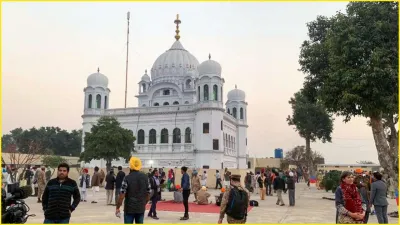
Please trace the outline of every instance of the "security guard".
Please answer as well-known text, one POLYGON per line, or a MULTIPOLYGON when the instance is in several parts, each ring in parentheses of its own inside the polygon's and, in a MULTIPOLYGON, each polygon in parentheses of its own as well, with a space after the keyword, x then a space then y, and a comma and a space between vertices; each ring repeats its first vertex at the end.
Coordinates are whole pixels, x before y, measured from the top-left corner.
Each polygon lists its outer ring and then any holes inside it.
MULTIPOLYGON (((250 199, 250 193, 247 189, 242 187, 240 183, 240 181, 241 175, 231 175, 230 178, 230 187, 226 191, 224 194, 222 198, 220 210, 220 216, 217 224, 221 224, 226 213, 227 206, 229 199, 230 193, 235 186, 240 191, 244 191, 247 195, 247 205, 246 210, 249 205, 250 199)), ((239 220, 231 217, 232 216, 227 215, 227 222, 230 224, 244 224, 246 223, 247 209, 246 211, 246 215, 243 219, 239 220)))

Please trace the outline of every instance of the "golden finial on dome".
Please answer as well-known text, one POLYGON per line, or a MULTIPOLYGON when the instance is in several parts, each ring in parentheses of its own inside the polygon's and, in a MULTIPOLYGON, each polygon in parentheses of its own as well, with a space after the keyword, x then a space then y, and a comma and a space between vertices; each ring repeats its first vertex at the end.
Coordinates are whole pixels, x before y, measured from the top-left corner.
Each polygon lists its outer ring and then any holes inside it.
POLYGON ((235 89, 237 89, 237 85, 235 83, 235 89))
POLYGON ((208 57, 210 61, 211 57, 211 54, 209 52, 209 57, 208 57))
POLYGON ((100 70, 99 67, 98 67, 97 71, 99 74, 100 70))
POLYGON ((174 22, 176 25, 176 29, 175 33, 176 32, 175 38, 178 42, 180 38, 179 32, 180 34, 179 28, 179 24, 181 24, 181 20, 179 18, 179 14, 176 15, 176 20, 174 22))

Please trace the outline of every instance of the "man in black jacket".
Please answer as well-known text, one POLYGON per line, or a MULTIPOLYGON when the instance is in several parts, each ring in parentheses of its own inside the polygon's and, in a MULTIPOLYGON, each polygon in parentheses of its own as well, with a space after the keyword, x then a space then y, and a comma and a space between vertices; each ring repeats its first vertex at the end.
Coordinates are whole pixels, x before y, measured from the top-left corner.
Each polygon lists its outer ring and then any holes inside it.
POLYGON ((288 176, 286 180, 287 187, 288 191, 289 201, 289 206, 295 206, 295 181, 293 176, 294 176, 293 172, 289 172, 288 176))
POLYGON ((65 163, 61 163, 58 167, 58 171, 57 178, 51 179, 48 183, 44 191, 42 198, 42 205, 45 217, 44 224, 55 224, 60 223, 65 224, 69 224, 70 218, 72 213, 78 205, 80 201, 80 193, 76 182, 68 177, 69 169, 69 165, 65 163), (73 202, 71 205, 71 195, 73 198, 73 202))
POLYGON ((144 173, 140 172, 141 166, 141 160, 135 157, 131 157, 130 162, 130 174, 125 177, 123 181, 118 201, 116 207, 116 216, 120 218, 120 206, 124 203, 124 224, 133 224, 134 221, 137 224, 143 224, 144 217, 144 213, 146 209, 146 204, 149 200, 150 187, 149 182, 149 178, 144 173))
POLYGON ((275 172, 275 176, 273 187, 274 185, 274 190, 276 191, 277 195, 277 200, 276 205, 284 206, 285 205, 283 200, 282 197, 282 193, 285 187, 285 183, 283 179, 279 176, 279 174, 275 172))
POLYGON ((116 176, 115 187, 116 187, 115 192, 115 203, 117 204, 119 198, 120 188, 121 190, 123 180, 125 176, 125 174, 122 170, 122 168, 120 165, 118 168, 118 172, 116 176))

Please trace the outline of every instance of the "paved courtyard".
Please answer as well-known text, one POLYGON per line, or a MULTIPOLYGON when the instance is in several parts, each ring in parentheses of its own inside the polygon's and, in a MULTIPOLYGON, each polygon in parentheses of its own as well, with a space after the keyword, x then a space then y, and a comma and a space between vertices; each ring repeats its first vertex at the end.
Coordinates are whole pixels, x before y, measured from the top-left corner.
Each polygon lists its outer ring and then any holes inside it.
MULTIPOLYGON (((259 201, 260 207, 255 207, 249 212, 248 219, 248 223, 335 223, 335 212, 334 201, 321 199, 327 197, 334 198, 333 194, 318 190, 314 187, 308 189, 305 184, 301 183, 296 186, 296 207, 288 207, 288 198, 287 194, 283 195, 286 206, 281 207, 276 205, 276 196, 268 197, 264 201, 260 201, 259 195, 252 195, 252 199, 259 201)), ((96 205, 89 202, 80 203, 77 209, 72 213, 71 223, 95 223, 99 224, 112 223, 123 223, 123 219, 115 217, 115 206, 107 206, 105 203, 106 196, 104 188, 98 193, 99 201, 96 205)), ((158 211, 158 216, 161 220, 155 220, 145 217, 145 223, 188 223, 192 224, 197 223, 217 223, 218 219, 218 214, 206 213, 190 213, 190 220, 183 221, 178 220, 184 214, 180 212, 158 211)), ((31 209, 30 213, 36 214, 36 217, 30 218, 27 223, 43 223, 44 218, 40 203, 36 203, 37 198, 31 197, 26 200, 31 209)), ((390 200, 388 212, 398 211, 395 200, 390 200)), ((170 200, 174 199, 172 193, 167 192, 163 192, 163 198, 170 200)), ((398 218, 393 218, 389 217, 389 223, 394 224, 398 224, 398 218)), ((376 216, 370 216, 369 223, 377 223, 376 216)), ((219 192, 215 190, 208 191, 213 195, 219 192)), ((194 196, 190 195, 190 201, 193 201, 194 196)), ((88 200, 90 201, 91 195, 89 191, 88 200)), ((225 218, 224 223, 227 223, 225 218)))

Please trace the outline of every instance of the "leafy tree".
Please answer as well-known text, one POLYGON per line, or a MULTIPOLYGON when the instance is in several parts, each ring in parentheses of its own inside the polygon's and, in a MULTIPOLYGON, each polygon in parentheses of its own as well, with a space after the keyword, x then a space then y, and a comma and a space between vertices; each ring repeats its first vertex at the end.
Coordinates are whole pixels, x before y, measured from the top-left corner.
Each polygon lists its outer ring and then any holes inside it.
POLYGON ((52 170, 51 176, 53 176, 54 173, 56 168, 57 168, 59 164, 64 163, 68 163, 68 160, 65 158, 60 156, 54 155, 47 155, 42 158, 42 163, 47 166, 49 166, 52 170))
POLYGON ((101 117, 98 121, 98 123, 92 127, 90 133, 85 133, 84 141, 84 145, 85 151, 81 154, 80 159, 85 162, 89 162, 94 159, 96 160, 103 159, 106 161, 107 172, 111 169, 111 164, 112 160, 118 160, 121 158, 128 159, 131 155, 133 149, 135 138, 132 131, 121 127, 119 122, 115 118, 111 117, 101 117))
POLYGON ((325 143, 326 141, 331 142, 331 134, 333 130, 333 118, 327 112, 324 106, 319 102, 310 100, 304 92, 304 90, 300 90, 299 92, 295 93, 294 97, 290 99, 289 103, 291 104, 292 108, 292 116, 288 116, 287 120, 289 125, 294 127, 301 137, 305 139, 305 151, 304 160, 306 161, 311 175, 314 175, 314 170, 313 157, 311 149, 311 142, 314 142, 318 139, 325 143))
POLYGON ((2 136, 2 150, 3 152, 11 146, 16 146, 17 152, 26 153, 29 151, 29 146, 32 141, 36 143, 40 143, 42 147, 47 150, 52 151, 56 155, 79 156, 81 151, 82 137, 82 130, 73 130, 69 132, 58 127, 41 127, 37 130, 34 126, 33 128, 25 130, 21 128, 17 128, 2 136))
POLYGON ((398 177, 397 165, 398 157, 398 133, 395 126, 398 116, 398 2, 352 2, 347 5, 346 14, 339 12, 330 18, 320 16, 314 21, 307 24, 309 40, 305 41, 301 48, 300 59, 301 71, 306 72, 305 90, 324 104, 328 111, 344 117, 344 122, 350 121, 352 117, 361 116, 369 118, 380 164, 396 181, 398 177), (385 132, 385 128, 390 131, 385 132))
MULTIPOLYGON (((298 167, 302 167, 305 165, 310 165, 310 164, 314 167, 312 169, 314 170, 316 169, 316 165, 320 163, 321 159, 323 159, 323 157, 319 152, 313 151, 310 148, 311 156, 311 163, 308 162, 310 161, 308 156, 307 155, 306 147, 304 146, 296 146, 296 147, 289 151, 285 153, 285 156, 283 160, 283 164, 288 165, 295 165, 298 167)), ((309 170, 311 170, 311 166, 310 168, 309 166, 309 170)))

